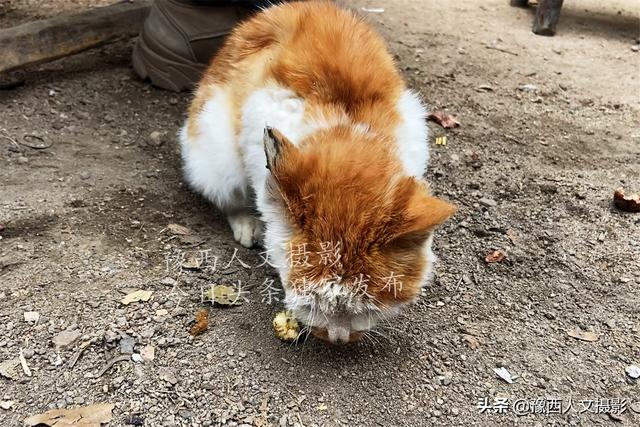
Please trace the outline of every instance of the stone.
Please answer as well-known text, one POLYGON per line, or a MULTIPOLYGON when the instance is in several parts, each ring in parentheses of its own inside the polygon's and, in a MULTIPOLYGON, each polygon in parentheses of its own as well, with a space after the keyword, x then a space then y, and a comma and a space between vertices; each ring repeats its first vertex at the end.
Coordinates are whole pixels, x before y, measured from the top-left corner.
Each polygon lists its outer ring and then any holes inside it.
POLYGON ((126 336, 121 339, 119 344, 120 346, 120 350, 121 354, 133 354, 134 350, 134 347, 136 343, 136 339, 132 337, 128 336, 126 336))
POLYGON ((37 323, 40 317, 39 313, 34 311, 28 311, 23 313, 24 319, 26 322, 37 323))
POLYGON ((129 414, 125 419, 125 423, 129 425, 139 426, 143 426, 144 424, 144 418, 143 418, 138 414, 129 414))
POLYGON ((118 335, 115 331, 109 330, 104 335, 105 342, 110 343, 115 343, 119 338, 119 333, 118 335))
POLYGON ((78 330, 69 331, 71 330, 66 330, 57 334, 52 340, 53 344, 58 348, 62 349, 70 346, 74 343, 80 338, 81 334, 78 330))
POLYGON ((170 277, 164 277, 160 282, 160 284, 168 286, 175 286, 177 283, 178 282, 174 279, 170 277))
POLYGON ((451 384, 452 379, 452 375, 450 374, 446 374, 444 375, 439 377, 439 379, 440 383, 444 386, 447 386, 451 384))
POLYGON ((155 348, 151 345, 147 345, 140 350, 140 354, 144 362, 150 362, 154 360, 155 356, 155 348))
POLYGON ((150 133, 149 138, 149 143, 154 146, 158 146, 162 145, 164 141, 163 140, 162 136, 163 136, 161 132, 157 131, 154 131, 150 133))
POLYGON ((153 337, 155 332, 155 328, 152 326, 151 326, 143 329, 140 334, 143 338, 147 338, 148 339, 153 337))
POLYGON ((166 382, 170 384, 170 385, 174 385, 178 383, 178 379, 175 373, 172 369, 168 368, 162 368, 159 373, 159 377, 161 380, 166 382))
POLYGON ((488 198, 481 198, 479 201, 480 204, 486 207, 494 207, 498 205, 498 204, 495 200, 488 198))
POLYGON ((193 415, 192 414, 190 411, 182 409, 178 411, 179 416, 184 419, 191 419, 193 415))
POLYGON ((626 375, 627 374, 631 379, 636 379, 640 378, 640 368, 636 365, 630 365, 625 368, 626 375))
POLYGON ((536 85, 530 84, 524 84, 519 86, 518 85, 518 90, 525 92, 534 92, 538 90, 538 88, 536 85))

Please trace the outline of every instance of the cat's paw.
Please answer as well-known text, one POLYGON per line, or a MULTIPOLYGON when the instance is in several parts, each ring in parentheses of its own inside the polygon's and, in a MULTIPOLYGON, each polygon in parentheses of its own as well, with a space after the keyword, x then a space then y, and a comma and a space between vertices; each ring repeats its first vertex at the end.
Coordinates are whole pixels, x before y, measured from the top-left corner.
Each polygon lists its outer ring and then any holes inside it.
POLYGON ((262 237, 262 223, 259 219, 252 215, 247 213, 239 213, 237 214, 229 215, 227 219, 232 229, 234 235, 234 239, 244 247, 250 248, 258 244, 262 237))

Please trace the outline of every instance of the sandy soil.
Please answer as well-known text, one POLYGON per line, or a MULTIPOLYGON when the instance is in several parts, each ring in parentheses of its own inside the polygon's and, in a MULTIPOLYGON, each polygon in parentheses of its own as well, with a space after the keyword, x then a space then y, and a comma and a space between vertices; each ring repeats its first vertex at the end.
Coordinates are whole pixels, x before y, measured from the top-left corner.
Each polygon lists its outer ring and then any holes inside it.
MULTIPOLYGON (((463 126, 447 131, 431 123, 432 136, 448 135, 447 146, 433 146, 428 178, 435 192, 459 205, 458 215, 438 232, 435 249, 440 258, 435 279, 418 302, 374 341, 346 347, 329 347, 310 338, 304 345, 285 345, 273 337, 271 319, 281 306, 264 291, 264 281, 276 278, 273 271, 262 266, 260 251, 240 248, 215 210, 182 184, 176 137, 191 95, 160 91, 135 78, 129 63, 131 42, 124 42, 26 71, 24 86, 0 92, 0 231, 0 363, 16 358, 21 348, 32 374, 0 379, 0 426, 21 426, 24 418, 50 409, 114 402, 114 426, 143 420, 145 425, 247 425, 586 426, 640 423, 640 386, 624 370, 640 363, 640 214, 621 213, 610 205, 615 187, 640 192, 640 54, 631 47, 638 43, 640 4, 634 0, 565 2, 557 37, 536 37, 530 30, 534 9, 511 8, 506 0, 464 1, 401 0, 384 3, 385 13, 365 13, 386 38, 410 84, 432 108, 456 114, 463 126), (204 287, 211 283, 238 284, 244 289, 242 306, 210 309, 210 330, 195 339, 188 334, 204 287), (565 414, 516 414, 512 404, 518 399, 562 399, 565 414), (179 250, 195 254, 209 249, 209 262, 218 257, 217 271, 179 270, 175 261, 179 250), (101 375, 106 362, 131 350, 137 353, 156 350, 153 361, 120 361, 101 375), (150 301, 123 306, 119 300, 135 288, 154 291, 150 301), (594 413, 609 399, 625 399, 627 406, 623 414, 594 413), (165 228, 172 222, 191 228, 197 236, 173 236, 165 228), (495 248, 507 252, 507 261, 487 265, 483 258, 495 248), (573 328, 593 333, 594 342, 578 340, 567 335, 573 328), (510 385, 494 374, 498 366, 518 377, 510 385), (34 149, 12 142, 25 140, 53 144, 47 149, 34 149), (507 397, 511 405, 502 414, 494 404, 507 397), (38 311, 38 322, 25 322, 24 312, 38 311), (53 345, 66 335, 77 339, 65 347, 53 345), (485 398, 493 408, 481 414, 478 404, 485 398), (72 367, 81 345, 89 342, 72 367), (241 267, 238 257, 252 268, 241 267)), ((65 0, 53 8, 41 1, 11 0, 0 5, 0 28, 77 7, 65 0)), ((348 3, 355 9, 381 6, 380 2, 357 0, 348 3)))

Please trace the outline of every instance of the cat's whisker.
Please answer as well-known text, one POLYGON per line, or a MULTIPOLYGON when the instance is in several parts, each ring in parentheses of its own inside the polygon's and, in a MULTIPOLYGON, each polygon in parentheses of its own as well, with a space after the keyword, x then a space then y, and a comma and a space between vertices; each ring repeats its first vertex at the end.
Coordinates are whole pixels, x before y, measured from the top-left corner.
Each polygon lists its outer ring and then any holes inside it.
POLYGON ((378 330, 373 329, 367 332, 371 333, 370 334, 378 336, 384 339, 389 342, 391 342, 391 340, 389 336, 378 330))
POLYGON ((371 331, 366 331, 364 334, 364 336, 368 337, 374 345, 379 346, 381 345, 379 339, 372 334, 371 335, 371 331))
POLYGON ((378 329, 388 330, 402 334, 406 333, 406 331, 400 329, 395 327, 388 323, 381 323, 378 325, 378 329))
POLYGON ((375 345, 375 344, 369 335, 365 332, 364 331, 362 335, 363 339, 367 340, 367 342, 373 344, 371 345, 375 345))
POLYGON ((315 304, 312 304, 311 308, 307 317, 305 328, 306 328, 306 334, 302 345, 303 349, 312 331, 313 323, 315 319, 315 312, 316 308, 315 304))

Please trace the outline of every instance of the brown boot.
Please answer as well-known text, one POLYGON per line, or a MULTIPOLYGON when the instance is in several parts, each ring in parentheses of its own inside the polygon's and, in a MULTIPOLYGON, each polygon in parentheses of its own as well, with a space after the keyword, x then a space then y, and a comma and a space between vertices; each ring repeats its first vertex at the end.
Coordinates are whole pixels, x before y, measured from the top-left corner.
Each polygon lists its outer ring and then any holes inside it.
POLYGON ((132 58, 134 70, 143 79, 150 79, 153 85, 176 92, 191 88, 197 83, 209 62, 221 46, 226 36, 237 23, 251 13, 251 9, 239 6, 217 6, 201 5, 188 0, 155 0, 134 48, 132 58))

